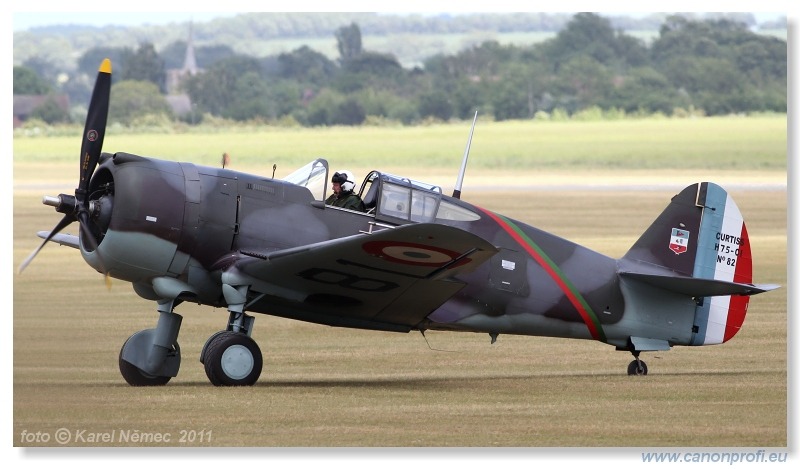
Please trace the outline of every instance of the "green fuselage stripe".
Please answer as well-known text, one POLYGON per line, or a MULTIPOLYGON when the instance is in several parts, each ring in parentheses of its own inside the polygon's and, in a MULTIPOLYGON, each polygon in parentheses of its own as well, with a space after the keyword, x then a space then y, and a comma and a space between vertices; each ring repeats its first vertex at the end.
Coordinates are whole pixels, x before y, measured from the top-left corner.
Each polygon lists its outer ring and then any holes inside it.
POLYGON ((533 257, 556 283, 576 309, 585 323, 592 337, 597 340, 606 341, 605 335, 597 316, 579 291, 564 274, 556 263, 517 225, 509 219, 501 215, 484 210, 484 212, 492 218, 533 257))

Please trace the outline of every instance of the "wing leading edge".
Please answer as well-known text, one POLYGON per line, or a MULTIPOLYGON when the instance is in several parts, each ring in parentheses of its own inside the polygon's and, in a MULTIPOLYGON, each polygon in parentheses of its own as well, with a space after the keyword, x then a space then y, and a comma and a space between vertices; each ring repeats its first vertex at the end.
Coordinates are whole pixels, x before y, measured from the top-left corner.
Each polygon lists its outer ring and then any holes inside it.
POLYGON ((437 224, 414 224, 367 234, 362 234, 266 254, 242 250, 242 255, 232 267, 252 281, 251 289, 264 295, 261 300, 268 313, 327 324, 393 330, 409 330, 465 286, 456 276, 474 270, 498 251, 494 246, 481 238, 461 229, 437 224), (379 325, 396 325, 398 329, 379 325))

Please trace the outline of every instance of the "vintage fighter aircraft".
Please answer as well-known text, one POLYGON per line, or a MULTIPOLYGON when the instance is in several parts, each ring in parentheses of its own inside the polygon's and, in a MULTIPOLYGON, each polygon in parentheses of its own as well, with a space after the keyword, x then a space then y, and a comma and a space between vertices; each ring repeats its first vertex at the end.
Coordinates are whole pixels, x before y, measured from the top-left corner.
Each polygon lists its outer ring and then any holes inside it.
POLYGON ((79 249, 85 261, 100 273, 129 282, 140 297, 157 302, 157 327, 134 333, 121 348, 118 365, 125 380, 133 386, 162 385, 178 374, 181 358, 178 336, 182 318, 174 309, 184 301, 228 309, 227 327, 209 337, 199 357, 213 385, 253 385, 262 372, 262 354, 252 336, 255 312, 327 325, 396 332, 436 330, 483 332, 494 341, 499 333, 597 340, 633 354, 627 373, 641 376, 648 372, 639 352, 724 343, 742 327, 750 296, 778 287, 752 284, 751 249, 741 213, 726 191, 709 181, 691 185, 675 196, 663 212, 621 259, 611 258, 460 199, 460 184, 454 197, 444 195, 439 187, 376 171, 369 173, 358 190, 369 211, 359 212, 324 205, 329 170, 326 161, 319 158, 282 180, 182 162, 165 161, 127 153, 101 153, 110 96, 111 66, 107 59, 101 66, 90 103, 79 163, 79 182, 74 194, 45 197, 43 201, 65 215, 52 231, 38 233, 45 241, 20 265, 22 271, 49 240, 79 249), (79 224, 79 236, 59 233, 74 220, 79 224))

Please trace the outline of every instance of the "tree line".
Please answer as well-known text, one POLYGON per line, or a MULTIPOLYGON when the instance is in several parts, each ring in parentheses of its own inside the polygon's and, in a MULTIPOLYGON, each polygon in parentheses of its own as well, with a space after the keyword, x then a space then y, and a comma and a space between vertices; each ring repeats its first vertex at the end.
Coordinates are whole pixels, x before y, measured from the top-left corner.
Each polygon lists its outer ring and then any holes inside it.
MULTIPOLYGON (((142 43, 136 50, 124 47, 97 47, 87 50, 77 62, 83 78, 55 85, 36 74, 36 62, 14 68, 14 94, 68 93, 73 103, 87 103, 97 66, 104 57, 110 57, 115 66, 110 119, 127 124, 153 114, 194 123, 211 118, 288 123, 309 126, 334 125, 359 125, 366 122, 389 121, 411 124, 427 120, 469 119, 478 108, 482 115, 497 119, 551 119, 591 112, 612 116, 642 114, 679 115, 689 113, 710 115, 787 111, 787 41, 754 33, 746 23, 725 18, 697 20, 678 15, 665 17, 657 37, 649 43, 614 28, 610 20, 593 13, 575 14, 552 38, 529 46, 505 45, 490 40, 453 54, 438 54, 426 59, 422 65, 406 68, 392 54, 367 50, 362 46, 361 27, 355 22, 334 31, 339 57, 333 60, 307 46, 273 56, 259 57, 236 53, 227 45, 196 46, 197 65, 204 71, 185 79, 182 91, 191 97, 192 111, 175 117, 165 98, 167 69, 181 67, 187 43, 179 40, 158 51, 152 43, 142 43)), ((50 107, 36 116, 50 122, 70 119, 50 107)))

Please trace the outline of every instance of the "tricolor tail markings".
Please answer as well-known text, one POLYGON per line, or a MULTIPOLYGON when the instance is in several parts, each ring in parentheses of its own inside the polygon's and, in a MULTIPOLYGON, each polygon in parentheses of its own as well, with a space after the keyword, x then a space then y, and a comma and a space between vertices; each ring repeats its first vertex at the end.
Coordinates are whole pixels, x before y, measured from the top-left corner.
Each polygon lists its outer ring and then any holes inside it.
MULTIPOLYGON (((709 207, 716 207, 716 211, 705 207, 701 227, 702 245, 696 260, 694 276, 700 278, 707 278, 742 283, 752 283, 752 261, 748 234, 740 211, 727 192, 715 185, 708 184, 704 206, 709 207), (721 253, 720 245, 729 239, 738 239, 738 243, 721 253)), ((744 321, 749 301, 749 296, 717 296, 707 299, 708 305, 699 310, 697 320, 700 330, 697 338, 693 341, 693 345, 706 345, 724 343, 730 339, 737 333, 744 321)))

